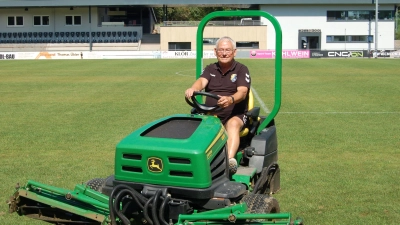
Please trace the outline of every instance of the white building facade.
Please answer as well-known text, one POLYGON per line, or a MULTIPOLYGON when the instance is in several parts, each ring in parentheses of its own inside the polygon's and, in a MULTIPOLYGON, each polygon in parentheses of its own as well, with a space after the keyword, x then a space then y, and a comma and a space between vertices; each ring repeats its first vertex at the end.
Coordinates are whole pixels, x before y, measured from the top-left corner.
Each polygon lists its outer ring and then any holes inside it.
MULTIPOLYGON (((378 26, 375 23, 375 4, 353 5, 345 4, 347 5, 261 5, 260 10, 266 11, 275 16, 281 25, 283 36, 283 49, 303 49, 336 50, 367 50, 375 48, 375 42, 377 41, 378 49, 385 50, 390 50, 394 49, 395 24, 394 5, 380 5, 379 12, 378 26), (378 27, 378 37, 375 37, 375 28, 378 27)), ((275 46, 275 40, 273 35, 274 31, 273 26, 268 26, 268 42, 267 46, 275 46)), ((269 24, 268 20, 262 18, 264 24, 269 24)))

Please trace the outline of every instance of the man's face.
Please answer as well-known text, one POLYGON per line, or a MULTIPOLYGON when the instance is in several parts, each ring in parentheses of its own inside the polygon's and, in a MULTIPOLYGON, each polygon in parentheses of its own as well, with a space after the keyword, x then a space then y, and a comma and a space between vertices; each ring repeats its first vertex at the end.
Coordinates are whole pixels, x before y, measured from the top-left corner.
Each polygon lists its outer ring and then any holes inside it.
POLYGON ((220 64, 230 64, 233 60, 236 55, 236 49, 233 48, 232 43, 228 40, 221 40, 223 41, 219 42, 218 47, 214 49, 214 52, 220 64))

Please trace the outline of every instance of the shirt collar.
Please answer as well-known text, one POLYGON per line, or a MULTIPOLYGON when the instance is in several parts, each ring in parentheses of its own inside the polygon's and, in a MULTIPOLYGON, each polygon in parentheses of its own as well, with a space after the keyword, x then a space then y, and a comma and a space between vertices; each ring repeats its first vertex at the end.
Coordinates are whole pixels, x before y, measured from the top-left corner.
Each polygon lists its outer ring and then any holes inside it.
MULTIPOLYGON (((232 64, 230 68, 227 72, 232 71, 234 70, 237 64, 237 63, 233 58, 233 60, 232 64)), ((220 71, 222 71, 220 68, 219 64, 217 61, 214 65, 215 69, 216 69, 220 71)))

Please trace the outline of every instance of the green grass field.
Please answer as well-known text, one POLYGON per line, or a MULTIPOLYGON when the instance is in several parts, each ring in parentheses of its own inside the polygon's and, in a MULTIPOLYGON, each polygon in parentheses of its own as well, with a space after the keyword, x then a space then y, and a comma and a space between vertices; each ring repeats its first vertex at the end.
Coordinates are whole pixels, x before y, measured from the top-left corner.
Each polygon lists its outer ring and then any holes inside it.
MULTIPOLYGON (((280 203, 281 210, 303 218, 307 224, 397 224, 400 219, 400 127, 400 64, 398 60, 386 59, 309 59, 305 60, 283 60, 282 106, 276 118, 279 147, 279 162, 281 170, 281 191, 274 195, 280 203)), ((195 60, 15 60, 11 61, 0 61, 0 181, 0 224, 40 224, 44 223, 9 213, 5 202, 13 193, 16 182, 23 184, 30 179, 51 185, 71 189, 77 184, 96 177, 105 177, 113 173, 115 145, 123 138, 138 127, 161 117, 177 113, 189 113, 190 107, 184 102, 184 90, 190 86, 195 78, 195 60)), ((261 100, 255 105, 263 105, 263 116, 273 105, 273 60, 239 60, 249 66, 252 78, 252 86, 261 100)))

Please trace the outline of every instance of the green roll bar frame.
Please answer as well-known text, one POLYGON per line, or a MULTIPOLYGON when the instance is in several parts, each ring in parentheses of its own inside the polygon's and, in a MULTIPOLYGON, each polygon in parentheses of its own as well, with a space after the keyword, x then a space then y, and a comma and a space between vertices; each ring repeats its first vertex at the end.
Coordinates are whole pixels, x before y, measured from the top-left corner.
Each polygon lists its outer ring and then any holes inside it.
MULTIPOLYGON (((268 13, 263 11, 249 10, 247 11, 217 11, 209 14, 202 19, 199 25, 197 30, 196 59, 196 79, 200 78, 203 68, 203 35, 204 29, 208 22, 214 18, 219 17, 230 17, 234 16, 241 17, 257 16, 261 16, 267 19, 271 22, 274 27, 275 31, 276 42, 275 49, 276 53, 275 62, 275 97, 274 106, 272 110, 266 118, 260 125, 257 131, 257 134, 261 132, 275 117, 280 109, 281 101, 282 72, 282 31, 279 23, 275 17, 268 13)), ((198 101, 202 101, 200 98, 198 101)))

